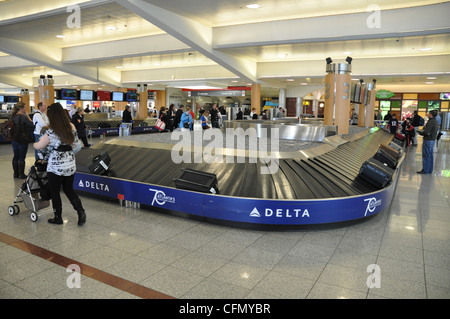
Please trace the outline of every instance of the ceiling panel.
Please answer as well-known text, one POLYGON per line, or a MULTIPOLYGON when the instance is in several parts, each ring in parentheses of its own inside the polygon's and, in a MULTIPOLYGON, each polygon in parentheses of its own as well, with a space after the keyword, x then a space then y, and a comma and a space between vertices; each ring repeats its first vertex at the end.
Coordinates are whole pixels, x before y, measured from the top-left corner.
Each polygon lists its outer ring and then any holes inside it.
MULTIPOLYGON (((387 64, 392 63, 392 59, 402 57, 418 57, 449 56, 448 62, 442 64, 442 73, 436 74, 437 78, 430 80, 426 78, 433 74, 419 74, 420 66, 412 64, 403 66, 412 74, 392 74, 376 75, 379 85, 423 85, 427 90, 434 85, 439 89, 443 86, 450 87, 450 33, 435 34, 431 29, 426 35, 405 37, 395 34, 378 39, 374 38, 343 41, 329 41, 275 45, 253 46, 245 46, 216 50, 231 57, 237 57, 263 64, 273 63, 273 76, 260 76, 258 80, 267 92, 278 91, 278 88, 303 85, 323 85, 322 66, 326 57, 331 56, 335 62, 349 55, 356 61, 384 58, 387 64), (305 76, 289 77, 276 72, 278 67, 287 62, 303 62, 317 64, 320 60, 320 70, 305 76)), ((34 1, 30 0, 13 0, 6 2, 0 1, 0 18, 2 9, 7 6, 33 6, 33 11, 42 6, 42 11, 29 16, 18 12, 15 19, 8 21, 0 21, 0 37, 48 46, 50 48, 63 48, 98 43, 105 49, 104 43, 117 41, 123 39, 144 37, 166 33, 138 15, 129 11, 114 1, 101 0, 87 1, 79 1, 84 4, 81 13, 81 28, 68 28, 67 21, 69 14, 60 5, 75 2, 71 0, 58 0, 54 2, 47 0, 34 1), (61 34, 64 38, 56 38, 61 34)), ((375 2, 371 0, 248 0, 244 1, 230 0, 136 0, 147 2, 211 27, 234 25, 243 25, 257 22, 323 16, 329 16, 357 12, 367 12, 367 7, 375 2), (257 3, 261 6, 257 9, 248 9, 246 4, 257 3)), ((81 66, 98 67, 104 73, 130 72, 170 74, 168 70, 173 69, 176 75, 176 69, 191 70, 192 75, 185 78, 214 78, 216 82, 225 86, 234 85, 247 85, 247 81, 231 77, 218 80, 220 74, 202 74, 201 70, 218 64, 195 50, 182 52, 156 51, 150 52, 114 53, 95 61, 87 60, 81 66)), ((0 83, 2 74, 37 78, 41 74, 52 74, 56 76, 68 76, 66 73, 42 66, 26 67, 3 65, 0 58, 0 83)), ((406 8, 439 3, 443 1, 409 0, 378 0, 375 4, 381 9, 406 8)), ((175 78, 173 82, 163 81, 167 86, 175 83, 175 78)), ((79 63, 74 58, 75 66, 79 63)), ((152 42, 146 42, 149 47, 152 42)), ((0 52, 0 57, 6 55, 0 52)), ((358 75, 358 69, 353 72, 358 75)))
POLYGON ((0 37, 9 38, 29 42, 44 43, 47 45, 55 47, 67 47, 129 38, 163 33, 162 31, 140 17, 132 13, 116 3, 103 4, 105 5, 86 8, 80 11, 81 21, 81 28, 69 28, 67 23, 70 13, 61 13, 48 17, 29 20, 25 22, 15 23, 0 27, 0 37), (63 35, 65 38, 58 38, 57 35, 63 35))

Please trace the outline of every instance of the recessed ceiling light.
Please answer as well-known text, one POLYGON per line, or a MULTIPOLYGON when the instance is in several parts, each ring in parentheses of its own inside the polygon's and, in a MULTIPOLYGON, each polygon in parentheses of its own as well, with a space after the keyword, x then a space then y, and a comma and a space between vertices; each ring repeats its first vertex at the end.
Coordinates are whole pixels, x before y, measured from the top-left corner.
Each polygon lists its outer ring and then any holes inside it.
POLYGON ((431 48, 421 48, 420 51, 430 51, 433 49, 431 48))
POLYGON ((65 36, 63 35, 56 35, 57 38, 65 38, 65 36))
POLYGON ((116 66, 115 68, 120 69, 124 68, 121 66, 116 66))
POLYGON ((109 30, 116 30, 117 28, 113 26, 107 26, 106 29, 109 30))
POLYGON ((352 54, 352 52, 350 51, 346 51, 341 54, 348 55, 352 54))
POLYGON ((425 82, 425 84, 434 84, 434 82, 425 82))
POLYGON ((234 83, 238 83, 240 81, 236 80, 233 80, 230 82, 234 83))
POLYGON ((437 77, 427 77, 427 79, 432 80, 437 79, 437 77))
POLYGON ((302 82, 301 85, 308 85, 308 83, 304 82, 302 82))
POLYGON ((260 7, 260 5, 255 3, 256 4, 252 4, 246 5, 247 8, 252 9, 256 9, 260 7))
POLYGON ((286 81, 294 81, 294 79, 286 79, 286 81))

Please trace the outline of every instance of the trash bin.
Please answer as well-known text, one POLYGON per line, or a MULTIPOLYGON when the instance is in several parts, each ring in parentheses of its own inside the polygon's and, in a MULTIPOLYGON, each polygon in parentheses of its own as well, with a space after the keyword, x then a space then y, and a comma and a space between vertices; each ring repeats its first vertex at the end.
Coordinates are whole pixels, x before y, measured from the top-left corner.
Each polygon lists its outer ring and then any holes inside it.
POLYGON ((132 123, 122 123, 119 128, 119 136, 130 136, 131 134, 132 123))

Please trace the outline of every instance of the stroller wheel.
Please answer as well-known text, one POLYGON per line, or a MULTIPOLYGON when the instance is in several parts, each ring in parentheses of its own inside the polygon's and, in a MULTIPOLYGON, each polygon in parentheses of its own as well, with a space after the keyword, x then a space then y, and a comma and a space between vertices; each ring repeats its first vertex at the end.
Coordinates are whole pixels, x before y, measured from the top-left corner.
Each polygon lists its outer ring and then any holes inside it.
POLYGON ((30 219, 34 222, 36 222, 38 218, 38 216, 36 212, 31 212, 30 215, 30 219))
POLYGON ((18 206, 19 205, 12 205, 8 207, 8 212, 10 216, 16 215, 19 214, 20 210, 18 206))

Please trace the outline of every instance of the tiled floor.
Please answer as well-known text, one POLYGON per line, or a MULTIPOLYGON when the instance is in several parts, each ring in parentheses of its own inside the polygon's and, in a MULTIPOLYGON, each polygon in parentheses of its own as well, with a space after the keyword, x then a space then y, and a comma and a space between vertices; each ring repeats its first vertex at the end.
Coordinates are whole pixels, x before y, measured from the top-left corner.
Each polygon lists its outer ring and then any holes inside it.
MULTIPOLYGON (((176 298, 298 298, 450 298, 450 182, 449 173, 450 165, 450 140, 441 141, 437 155, 435 173, 431 176, 417 175, 416 171, 421 168, 421 147, 409 147, 391 209, 357 225, 327 230, 284 232, 253 231, 229 228, 165 215, 142 209, 126 208, 118 204, 82 196, 87 215, 87 224, 81 228, 76 225, 77 217, 64 196, 63 226, 47 224, 47 216, 41 216, 34 224, 23 206, 21 214, 11 217, 6 208, 11 205, 21 183, 13 179, 11 166, 12 150, 10 145, 0 145, 0 234, 5 234, 132 282, 176 298), (370 274, 366 268, 374 263, 380 267, 380 288, 368 288, 367 281, 370 274)), ((67 280, 71 273, 51 258, 45 259, 0 240, 0 298, 138 298, 132 294, 88 275, 81 275, 81 288, 68 289, 67 280)), ((28 153, 27 169, 33 161, 31 146, 28 153)))

